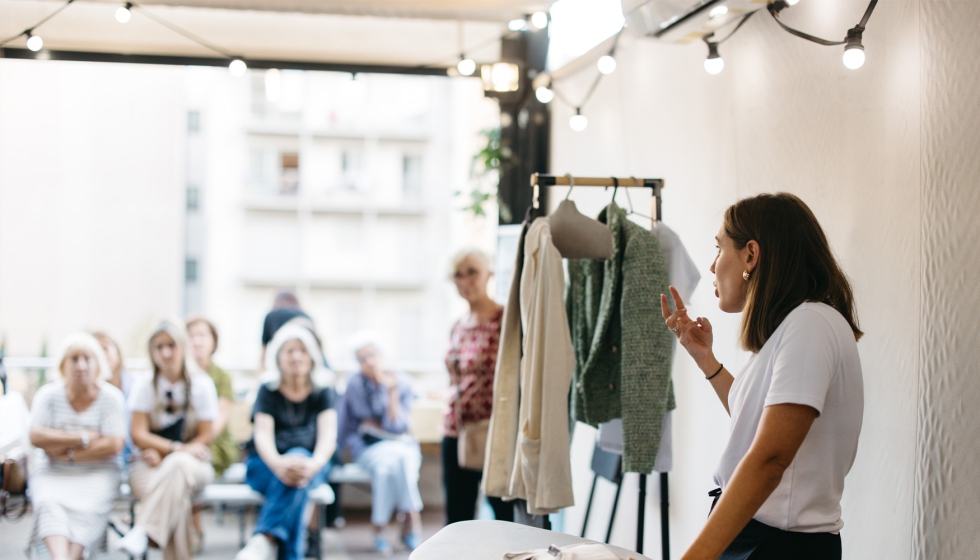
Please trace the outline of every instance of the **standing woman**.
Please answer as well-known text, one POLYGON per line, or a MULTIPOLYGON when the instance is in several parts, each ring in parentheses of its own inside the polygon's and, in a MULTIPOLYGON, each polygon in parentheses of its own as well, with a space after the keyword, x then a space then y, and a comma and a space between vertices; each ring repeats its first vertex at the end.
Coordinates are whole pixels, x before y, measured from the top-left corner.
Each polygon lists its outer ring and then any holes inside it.
POLYGON ((666 324, 697 363, 732 418, 730 438, 715 475, 715 503, 703 530, 682 559, 840 560, 841 500, 845 478, 855 458, 863 413, 863 379, 856 342, 861 336, 850 284, 835 259, 818 221, 801 199, 782 192, 744 199, 727 209, 717 240, 718 254, 711 268, 721 311, 742 314, 740 345, 754 354, 736 378, 712 354, 712 327, 706 318, 690 319, 676 290, 670 288, 677 310, 670 312, 666 295, 661 298, 666 324))
POLYGON ((134 557, 144 554, 150 538, 163 550, 165 560, 186 560, 192 556, 193 526, 191 518, 192 497, 214 478, 209 448, 212 438, 212 425, 219 411, 214 383, 196 365, 189 353, 183 323, 166 319, 156 327, 149 339, 149 350, 154 374, 137 380, 128 402, 132 417, 131 433, 133 442, 140 451, 137 459, 131 466, 130 483, 134 496, 142 502, 133 529, 118 543, 117 547, 134 557))
POLYGON ((218 399, 218 414, 212 424, 212 430, 215 435, 211 445, 212 462, 216 477, 220 477, 230 465, 241 460, 238 445, 232 440, 228 428, 228 420, 234 405, 234 393, 230 375, 214 363, 212 358, 217 348, 218 336, 217 329, 211 321, 202 316, 188 318, 186 325, 195 362, 211 379, 215 386, 218 399))
MULTIPOLYGON (((469 314, 454 325, 451 334, 451 346, 446 357, 446 364, 454 389, 444 421, 444 438, 442 444, 442 456, 447 524, 474 519, 482 472, 461 468, 458 459, 458 438, 461 420, 467 423, 490 419, 493 401, 493 383, 504 308, 488 296, 487 288, 492 272, 488 255, 476 249, 467 249, 457 253, 452 262, 451 277, 459 294, 469 305, 469 314)), ((497 520, 513 521, 513 506, 496 497, 487 497, 497 520)))
POLYGON ((111 371, 101 347, 91 335, 80 333, 67 337, 58 365, 62 379, 40 387, 33 400, 30 442, 37 448, 29 480, 31 495, 35 513, 28 551, 43 542, 53 560, 79 560, 98 543, 106 531, 108 516, 118 492, 121 470, 118 458, 123 446, 125 431, 123 393, 107 382, 111 371))
POLYGON ((235 560, 302 560, 307 526, 303 519, 310 492, 325 481, 328 471, 328 462, 336 448, 337 416, 334 406, 335 397, 333 389, 315 386, 316 372, 324 366, 316 339, 310 330, 298 325, 288 324, 278 330, 268 346, 266 371, 276 373, 276 378, 260 387, 253 409, 254 434, 247 456, 247 482, 255 490, 263 494, 266 500, 259 514, 253 536, 237 555, 235 560))

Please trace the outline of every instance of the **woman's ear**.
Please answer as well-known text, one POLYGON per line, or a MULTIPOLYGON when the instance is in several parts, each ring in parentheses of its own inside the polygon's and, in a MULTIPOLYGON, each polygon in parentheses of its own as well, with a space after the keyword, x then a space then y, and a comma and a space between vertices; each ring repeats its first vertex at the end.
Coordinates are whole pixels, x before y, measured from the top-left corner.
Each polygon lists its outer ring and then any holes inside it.
POLYGON ((757 241, 753 240, 749 240, 746 245, 744 250, 745 266, 746 270, 751 273, 758 265, 760 254, 760 247, 757 241))

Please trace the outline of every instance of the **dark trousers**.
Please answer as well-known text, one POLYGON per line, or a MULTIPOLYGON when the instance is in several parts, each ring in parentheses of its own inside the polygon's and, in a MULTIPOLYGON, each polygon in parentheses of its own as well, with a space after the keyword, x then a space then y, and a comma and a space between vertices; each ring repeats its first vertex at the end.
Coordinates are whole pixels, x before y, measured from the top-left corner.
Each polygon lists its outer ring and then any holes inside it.
POLYGON ((842 555, 840 534, 824 533, 805 533, 780 530, 752 519, 721 556, 719 560, 840 560, 842 555))
MULTIPOLYGON (((458 460, 458 438, 445 437, 442 442, 442 455, 443 477, 446 506, 446 525, 457 522, 475 519, 476 504, 479 493, 479 488, 482 477, 482 472, 459 468, 458 460)), ((488 497, 488 501, 494 512, 496 520, 513 521, 514 517, 513 504, 494 497, 488 497)))

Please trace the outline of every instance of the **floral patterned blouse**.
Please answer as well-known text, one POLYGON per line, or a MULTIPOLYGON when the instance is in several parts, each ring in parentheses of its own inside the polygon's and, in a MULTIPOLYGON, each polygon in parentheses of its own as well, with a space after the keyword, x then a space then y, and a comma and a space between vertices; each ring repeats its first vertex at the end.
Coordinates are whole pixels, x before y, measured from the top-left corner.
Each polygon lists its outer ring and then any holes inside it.
POLYGON ((446 363, 451 375, 452 382, 458 382, 458 388, 450 398, 444 422, 444 436, 454 438, 459 436, 459 419, 457 415, 457 401, 459 399, 463 422, 473 422, 490 418, 493 404, 493 384, 503 313, 502 307, 491 319, 475 325, 466 325, 462 319, 453 326, 451 337, 451 347, 447 354, 446 363))

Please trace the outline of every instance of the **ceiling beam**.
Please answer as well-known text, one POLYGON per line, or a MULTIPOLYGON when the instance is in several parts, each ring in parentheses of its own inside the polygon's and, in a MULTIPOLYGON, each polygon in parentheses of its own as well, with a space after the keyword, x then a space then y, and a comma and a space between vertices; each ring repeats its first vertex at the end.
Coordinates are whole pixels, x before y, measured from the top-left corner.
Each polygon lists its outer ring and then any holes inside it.
MULTIPOLYGON (((36 52, 21 48, 0 48, 0 58, 15 59, 72 61, 189 66, 226 67, 230 64, 228 58, 168 55, 128 54, 66 50, 44 50, 36 52)), ((334 62, 271 60, 244 58, 244 60, 250 69, 270 69, 339 72, 355 74, 364 73, 439 76, 448 76, 448 69, 444 67, 388 65, 334 62)))

